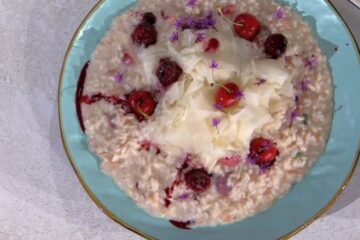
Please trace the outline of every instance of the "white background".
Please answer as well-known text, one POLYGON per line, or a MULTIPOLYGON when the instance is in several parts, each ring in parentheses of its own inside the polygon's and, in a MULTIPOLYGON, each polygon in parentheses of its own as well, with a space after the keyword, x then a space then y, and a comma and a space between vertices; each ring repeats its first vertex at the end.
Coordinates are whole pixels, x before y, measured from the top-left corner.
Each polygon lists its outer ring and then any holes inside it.
MULTIPOLYGON (((112 221, 99 210, 82 189, 72 170, 64 153, 58 130, 56 97, 59 72, 62 64, 65 49, 79 23, 97 0, 0 0, 0 240, 68 240, 93 240, 97 239, 118 240, 137 240, 141 238, 112 221)), ((360 174, 358 169, 344 193, 333 207, 322 217, 295 237, 294 239, 333 239, 356 240, 360 239, 360 174)), ((360 40, 360 11, 345 0, 332 0, 349 23, 358 40, 360 40)))

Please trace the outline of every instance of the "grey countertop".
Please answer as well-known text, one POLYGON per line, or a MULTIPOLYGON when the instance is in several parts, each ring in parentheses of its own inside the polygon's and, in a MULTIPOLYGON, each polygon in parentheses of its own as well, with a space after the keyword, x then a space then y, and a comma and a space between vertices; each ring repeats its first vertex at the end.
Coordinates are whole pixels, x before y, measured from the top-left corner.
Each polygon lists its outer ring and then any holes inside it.
MULTIPOLYGON (((46 240, 50 239, 93 240, 97 239, 136 240, 140 238, 112 221, 95 206, 80 186, 65 156, 58 131, 56 94, 58 77, 65 50, 70 39, 79 23, 97 0, 82 1, 76 0, 32 0, 22 1, 0 0, 0 109, 0 240, 46 240)), ((358 168, 349 185, 333 207, 314 223, 297 235, 292 239, 335 239, 358 240, 360 235, 360 173, 358 168)), ((358 41, 360 41, 360 10, 344 0, 332 0, 351 27, 358 41)))

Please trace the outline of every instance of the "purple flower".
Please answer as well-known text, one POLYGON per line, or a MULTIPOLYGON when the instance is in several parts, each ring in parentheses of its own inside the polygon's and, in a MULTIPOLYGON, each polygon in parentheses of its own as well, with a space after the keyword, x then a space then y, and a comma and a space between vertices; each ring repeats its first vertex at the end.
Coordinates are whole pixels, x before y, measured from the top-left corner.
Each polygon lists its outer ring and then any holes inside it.
POLYGON ((188 0, 186 4, 186 7, 193 8, 196 6, 197 2, 197 0, 188 0))
POLYGON ((124 74, 122 73, 118 73, 114 75, 114 78, 115 82, 121 84, 124 79, 124 74))
POLYGON ((190 16, 176 19, 174 25, 177 30, 182 29, 182 30, 187 29, 200 30, 204 30, 209 29, 215 26, 216 22, 215 17, 214 19, 213 13, 211 10, 208 15, 202 18, 194 19, 194 18, 190 16))
POLYGON ((202 18, 197 19, 194 23, 194 27, 196 30, 200 30, 209 29, 215 26, 216 22, 214 15, 212 11, 210 11, 207 16, 206 16, 202 18))
POLYGON ((178 200, 183 201, 187 199, 190 195, 190 193, 184 193, 180 195, 175 199, 178 200))
POLYGON ((301 91, 304 92, 308 90, 309 88, 310 81, 308 80, 302 80, 299 84, 298 89, 299 87, 301 91))
POLYGON ((175 42, 179 40, 179 36, 178 32, 175 31, 173 32, 172 33, 169 37, 169 41, 171 42, 175 42))
POLYGON ((222 110, 222 106, 220 104, 216 103, 214 103, 213 106, 216 110, 222 110))
POLYGON ((291 126, 297 117, 298 116, 298 112, 295 110, 290 113, 290 118, 289 123, 290 121, 290 126, 291 126))
POLYGON ((196 38, 195 42, 197 43, 203 41, 205 38, 205 33, 201 32, 197 32, 196 34, 196 38))
POLYGON ((184 23, 183 24, 183 19, 181 18, 177 18, 179 19, 176 19, 174 23, 174 27, 177 29, 181 29, 182 28, 184 23))
POLYGON ((244 92, 241 90, 239 90, 236 94, 237 99, 241 100, 241 99, 245 98, 244 92))
POLYGON ((219 135, 219 133, 218 125, 219 125, 221 121, 221 119, 219 118, 213 118, 211 122, 211 126, 216 128, 219 135))
POLYGON ((216 127, 220 124, 221 120, 220 118, 213 118, 211 124, 212 127, 216 127))
POLYGON ((283 8, 280 7, 279 6, 273 15, 273 20, 277 22, 282 19, 285 18, 285 14, 283 8))
POLYGON ((264 84, 265 84, 266 80, 261 78, 262 79, 257 79, 257 82, 256 80, 255 85, 260 86, 264 84))
POLYGON ((219 65, 216 60, 212 60, 210 63, 209 67, 214 70, 215 69, 217 69, 219 65))
POLYGON ((315 69, 317 65, 317 59, 313 54, 312 57, 308 58, 307 57, 304 61, 304 67, 311 71, 315 69))

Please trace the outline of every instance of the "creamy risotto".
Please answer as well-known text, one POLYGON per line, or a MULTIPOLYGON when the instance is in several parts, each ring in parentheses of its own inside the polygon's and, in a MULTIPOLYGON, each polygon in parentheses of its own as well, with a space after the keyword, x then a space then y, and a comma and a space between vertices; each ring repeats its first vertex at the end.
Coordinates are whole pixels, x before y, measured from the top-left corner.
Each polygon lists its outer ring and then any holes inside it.
POLYGON ((184 228, 206 225, 226 224, 246 218, 270 207, 276 199, 283 196, 306 173, 323 151, 331 123, 332 107, 332 84, 326 61, 307 23, 289 8, 267 0, 186 0, 182 1, 158 0, 140 0, 136 5, 114 19, 112 26, 98 45, 82 75, 77 92, 77 108, 81 125, 87 135, 90 149, 101 159, 101 167, 136 204, 154 216, 166 218, 176 226, 184 228))

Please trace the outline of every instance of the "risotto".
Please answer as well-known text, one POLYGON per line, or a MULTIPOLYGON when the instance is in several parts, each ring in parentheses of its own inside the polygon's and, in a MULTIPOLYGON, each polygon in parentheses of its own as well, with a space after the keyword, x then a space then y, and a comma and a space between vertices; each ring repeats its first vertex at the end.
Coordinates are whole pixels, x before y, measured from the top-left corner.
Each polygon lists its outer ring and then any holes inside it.
POLYGON ((284 196, 294 183, 300 181, 322 152, 325 146, 331 123, 332 109, 332 84, 326 61, 307 23, 289 8, 267 0, 193 0, 181 1, 159 0, 140 0, 137 4, 114 19, 113 24, 96 48, 91 59, 82 72, 76 95, 76 105, 80 123, 88 138, 89 147, 101 160, 100 168, 139 206, 154 216, 166 218, 177 227, 188 228, 198 226, 225 224, 244 219, 268 208, 280 197, 284 196))

